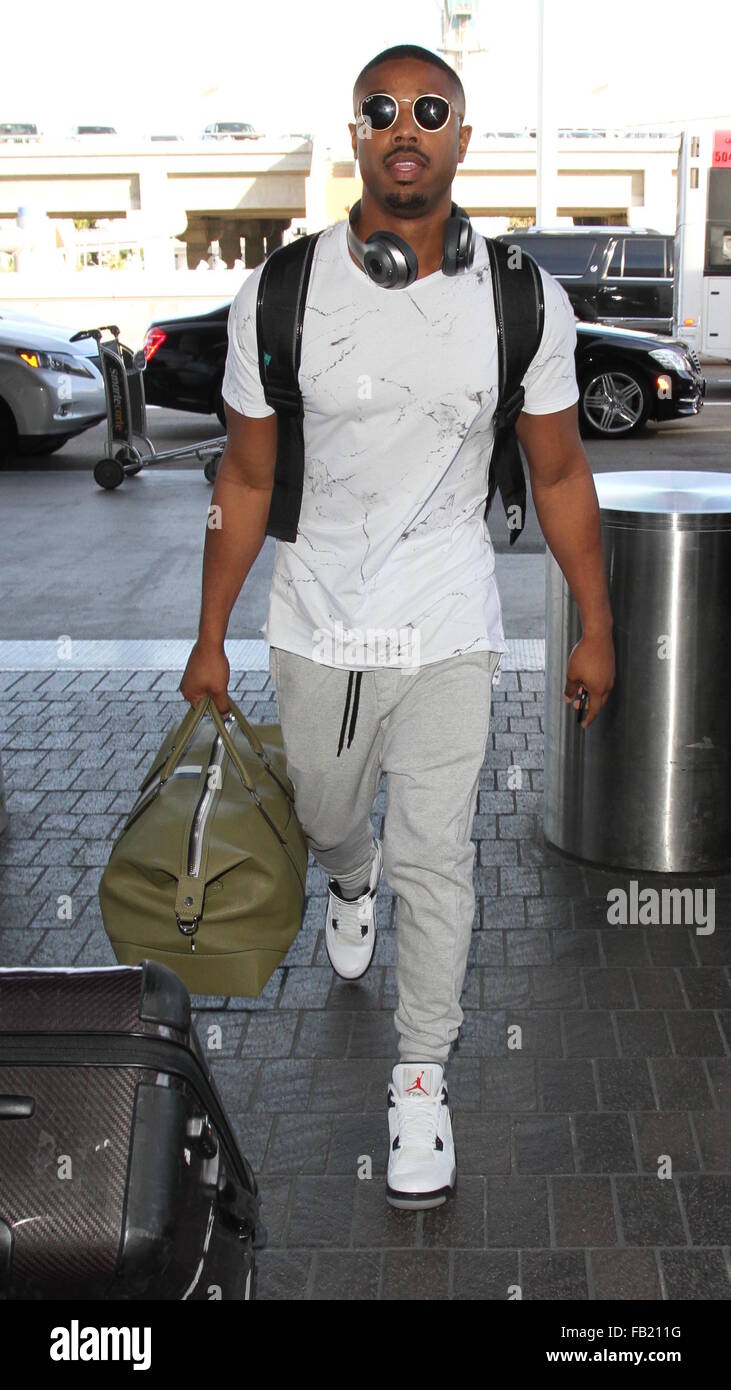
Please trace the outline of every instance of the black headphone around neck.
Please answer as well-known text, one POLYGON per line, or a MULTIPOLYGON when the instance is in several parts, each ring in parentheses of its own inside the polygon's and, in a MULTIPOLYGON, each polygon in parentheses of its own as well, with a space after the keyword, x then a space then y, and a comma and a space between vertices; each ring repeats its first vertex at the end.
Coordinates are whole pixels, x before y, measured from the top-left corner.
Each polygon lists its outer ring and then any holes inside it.
MULTIPOLYGON (((402 238, 390 231, 378 231, 371 234, 364 243, 353 230, 362 204, 360 198, 350 210, 347 228, 348 246, 365 272, 376 284, 388 289, 407 287, 418 277, 418 260, 413 248, 402 238)), ((452 276, 468 269, 473 263, 475 248, 474 232, 467 213, 452 201, 450 216, 445 223, 443 259, 441 269, 445 275, 452 276)))

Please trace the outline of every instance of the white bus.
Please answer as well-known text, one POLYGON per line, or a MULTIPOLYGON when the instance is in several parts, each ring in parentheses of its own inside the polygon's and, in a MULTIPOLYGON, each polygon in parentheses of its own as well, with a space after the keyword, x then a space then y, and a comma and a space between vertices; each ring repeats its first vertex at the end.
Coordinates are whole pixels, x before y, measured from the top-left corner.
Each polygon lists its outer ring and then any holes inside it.
POLYGON ((731 129, 720 130, 707 127, 682 132, 678 166, 673 333, 698 353, 731 360, 731 129))

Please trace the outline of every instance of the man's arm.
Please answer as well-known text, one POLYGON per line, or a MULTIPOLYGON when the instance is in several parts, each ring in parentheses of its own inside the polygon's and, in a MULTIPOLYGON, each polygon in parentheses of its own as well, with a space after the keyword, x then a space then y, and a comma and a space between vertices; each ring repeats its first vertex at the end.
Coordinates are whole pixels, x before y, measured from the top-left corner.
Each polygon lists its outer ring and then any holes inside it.
POLYGON ((219 464, 211 504, 220 510, 221 527, 208 527, 204 548, 202 594, 199 639, 223 645, 231 612, 245 580, 264 542, 273 486, 277 443, 277 413, 261 417, 246 417, 225 402, 227 425, 227 442, 219 464))
POLYGON ((241 414, 226 401, 227 441, 219 464, 211 504, 221 525, 207 527, 204 550, 201 609, 198 636, 179 688, 193 706, 206 694, 212 694, 222 714, 228 711, 227 688, 230 670, 223 646, 231 612, 245 580, 264 542, 274 480, 277 445, 277 413, 259 417, 249 417, 241 414))
POLYGON ((579 436, 576 404, 552 413, 531 415, 524 410, 518 419, 515 429, 528 461, 531 489, 541 530, 566 579, 580 612, 583 636, 572 651, 568 666, 564 699, 574 700, 580 683, 589 691, 589 706, 581 727, 588 727, 605 702, 614 683, 615 669, 612 635, 613 622, 607 589, 598 500, 589 464, 579 436))

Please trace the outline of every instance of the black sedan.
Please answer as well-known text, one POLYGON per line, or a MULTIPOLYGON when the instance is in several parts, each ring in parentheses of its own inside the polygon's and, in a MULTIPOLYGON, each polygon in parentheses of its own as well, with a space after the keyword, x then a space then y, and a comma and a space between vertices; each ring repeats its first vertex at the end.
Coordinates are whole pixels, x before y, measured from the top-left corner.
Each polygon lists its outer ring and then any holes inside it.
POLYGON ((578 408, 582 433, 607 438, 625 438, 638 432, 647 420, 661 421, 700 413, 705 395, 705 382, 697 355, 680 340, 597 323, 589 324, 579 321, 577 325, 576 371, 580 394, 578 408))
MULTIPOLYGON (((625 438, 639 431, 647 420, 662 421, 700 412, 706 387, 697 356, 680 341, 668 337, 596 323, 577 322, 576 370, 580 393, 579 415, 582 432, 605 438, 625 438)), ((144 379, 147 403, 201 413, 216 413, 224 428, 226 421, 221 389, 227 350, 227 321, 230 307, 228 303, 205 314, 154 322, 147 331, 144 347, 147 363, 144 379)))
POLYGON ((156 321, 147 330, 143 346, 147 363, 143 379, 147 404, 205 414, 215 413, 225 429, 226 419, 221 391, 228 345, 227 328, 230 302, 206 313, 187 317, 156 321))

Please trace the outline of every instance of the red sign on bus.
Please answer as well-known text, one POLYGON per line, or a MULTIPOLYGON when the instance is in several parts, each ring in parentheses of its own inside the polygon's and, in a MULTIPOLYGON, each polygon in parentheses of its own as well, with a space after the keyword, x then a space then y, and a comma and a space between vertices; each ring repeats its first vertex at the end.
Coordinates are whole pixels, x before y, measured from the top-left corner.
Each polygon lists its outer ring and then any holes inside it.
POLYGON ((712 159, 712 166, 724 166, 731 167, 731 130, 714 131, 712 159))

